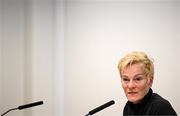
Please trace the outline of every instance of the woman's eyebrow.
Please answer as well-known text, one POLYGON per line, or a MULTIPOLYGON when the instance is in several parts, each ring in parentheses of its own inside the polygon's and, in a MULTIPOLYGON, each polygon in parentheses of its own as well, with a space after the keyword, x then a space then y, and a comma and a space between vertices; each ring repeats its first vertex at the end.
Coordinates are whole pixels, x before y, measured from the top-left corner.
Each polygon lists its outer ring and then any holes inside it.
POLYGON ((144 74, 143 73, 139 73, 139 74, 134 75, 134 77, 139 76, 144 76, 144 74))
POLYGON ((122 78, 128 78, 128 76, 126 75, 122 75, 122 78))

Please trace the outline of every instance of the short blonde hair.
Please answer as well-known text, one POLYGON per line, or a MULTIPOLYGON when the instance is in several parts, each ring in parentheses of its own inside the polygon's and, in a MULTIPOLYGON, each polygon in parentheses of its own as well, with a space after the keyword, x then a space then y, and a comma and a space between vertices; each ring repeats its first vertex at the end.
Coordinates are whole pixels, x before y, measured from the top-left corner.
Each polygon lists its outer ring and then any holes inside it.
POLYGON ((129 66, 133 65, 131 64, 142 63, 143 65, 143 67, 142 67, 144 71, 144 73, 147 77, 154 78, 154 65, 152 60, 143 52, 140 52, 134 51, 130 53, 129 53, 122 58, 119 62, 118 64, 118 68, 120 73, 120 76, 122 76, 122 71, 129 66))

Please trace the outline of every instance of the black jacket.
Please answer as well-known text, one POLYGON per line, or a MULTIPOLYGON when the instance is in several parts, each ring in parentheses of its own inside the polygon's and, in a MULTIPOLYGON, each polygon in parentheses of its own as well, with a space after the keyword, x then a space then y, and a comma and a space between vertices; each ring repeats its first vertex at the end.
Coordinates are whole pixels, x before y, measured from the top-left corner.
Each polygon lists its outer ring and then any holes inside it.
POLYGON ((159 95, 155 93, 154 94, 151 88, 148 93, 139 104, 133 104, 133 103, 128 101, 125 106, 124 108, 123 115, 177 115, 175 111, 169 102, 163 98, 159 95))

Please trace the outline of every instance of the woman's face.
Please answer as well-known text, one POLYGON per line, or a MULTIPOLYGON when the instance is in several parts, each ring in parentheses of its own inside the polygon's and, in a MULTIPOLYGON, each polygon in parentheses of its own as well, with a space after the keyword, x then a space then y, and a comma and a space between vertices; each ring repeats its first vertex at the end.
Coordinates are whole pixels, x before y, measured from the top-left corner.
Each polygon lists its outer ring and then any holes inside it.
POLYGON ((148 93, 149 89, 152 85, 153 80, 150 78, 146 77, 143 71, 143 64, 141 63, 137 63, 135 64, 131 64, 133 65, 129 66, 122 70, 121 75, 121 80, 122 86, 126 95, 126 96, 129 101, 134 103, 135 104, 140 102, 147 93, 148 93))

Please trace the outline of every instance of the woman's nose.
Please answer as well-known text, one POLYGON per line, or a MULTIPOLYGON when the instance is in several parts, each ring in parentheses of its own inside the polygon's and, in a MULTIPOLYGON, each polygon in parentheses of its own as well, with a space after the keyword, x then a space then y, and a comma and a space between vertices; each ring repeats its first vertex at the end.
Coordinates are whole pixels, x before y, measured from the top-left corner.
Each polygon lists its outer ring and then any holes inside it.
POLYGON ((133 80, 130 80, 128 84, 128 88, 134 88, 135 86, 135 84, 133 80))

